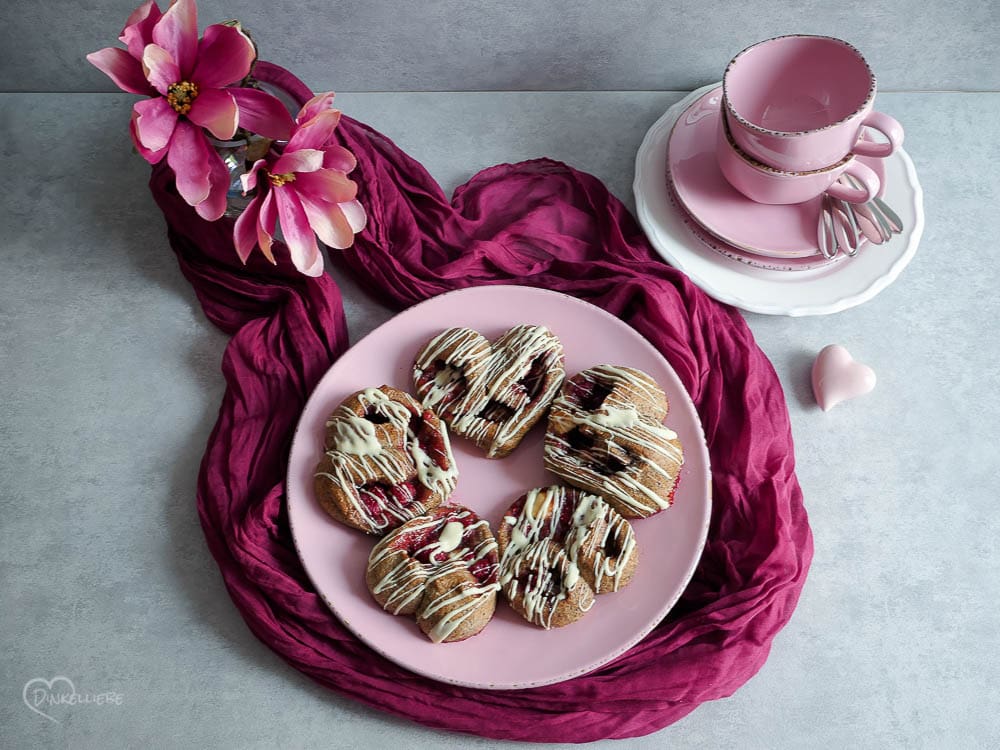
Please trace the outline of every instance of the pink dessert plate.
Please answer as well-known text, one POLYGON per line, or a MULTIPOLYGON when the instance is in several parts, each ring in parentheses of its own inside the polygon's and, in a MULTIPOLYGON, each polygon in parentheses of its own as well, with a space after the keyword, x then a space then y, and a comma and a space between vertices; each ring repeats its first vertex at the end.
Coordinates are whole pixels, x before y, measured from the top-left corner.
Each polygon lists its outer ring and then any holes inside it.
POLYGON ((668 172, 667 178, 669 199, 692 236, 704 246, 737 263, 741 263, 748 267, 771 271, 807 271, 825 267, 842 260, 847 257, 845 253, 838 253, 833 259, 828 259, 819 254, 802 257, 778 258, 754 254, 736 247, 716 237, 703 228, 681 205, 674 189, 668 172))
MULTIPOLYGON (((739 249, 761 256, 788 258, 820 257, 817 241, 817 231, 821 202, 820 197, 798 204, 772 205, 755 203, 730 185, 718 166, 715 154, 723 90, 719 87, 705 93, 681 114, 674 125, 668 141, 667 166, 677 198, 689 215, 714 236, 739 249)), ((881 158, 857 157, 859 161, 872 168, 881 180, 885 182, 885 169, 881 158)))
MULTIPOLYGON (((296 549, 315 588, 342 623, 371 648, 409 671, 443 682, 483 689, 521 689, 560 682, 592 671, 613 660, 644 638, 669 613, 693 575, 706 539, 711 509, 711 478, 708 453, 699 417, 678 376, 658 351, 634 329, 602 309, 561 293, 518 286, 487 286, 450 292, 409 308, 368 335, 343 355, 320 381, 306 405, 293 440, 287 478, 288 512, 296 549), (412 391, 410 374, 414 356, 425 341, 451 325, 474 327, 491 339, 518 323, 544 324, 556 333, 564 344, 567 375, 604 362, 644 369, 664 388, 671 405, 665 424, 678 433, 686 453, 673 507, 634 524, 641 559, 632 583, 620 592, 602 595, 585 618, 565 628, 546 631, 527 623, 501 601, 493 621, 478 636, 453 644, 433 644, 420 632, 412 618, 392 616, 377 605, 364 584, 365 567, 375 539, 339 524, 326 515, 313 497, 313 470, 321 455, 326 416, 347 396, 362 388, 387 384, 412 391)), ((469 506, 495 526, 508 506, 527 489, 557 483, 543 467, 543 424, 532 430, 509 458, 487 460, 469 441, 453 436, 452 445, 461 476, 452 501, 469 506)))

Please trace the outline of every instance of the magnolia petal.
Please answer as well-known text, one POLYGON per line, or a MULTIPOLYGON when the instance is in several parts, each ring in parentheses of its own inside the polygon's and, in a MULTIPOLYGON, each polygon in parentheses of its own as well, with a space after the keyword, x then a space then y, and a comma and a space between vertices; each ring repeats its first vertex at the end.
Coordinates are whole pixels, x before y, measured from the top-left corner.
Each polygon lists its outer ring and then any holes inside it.
POLYGON ((89 54, 85 57, 89 62, 108 76, 118 87, 126 92, 143 95, 152 95, 154 92, 147 81, 140 64, 125 50, 118 48, 108 47, 89 54))
POLYGON ((161 97, 154 97, 136 102, 133 107, 134 116, 133 120, 138 142, 150 151, 158 151, 167 147, 176 128, 178 121, 178 115, 165 99, 161 97))
POLYGON ((259 196, 254 198, 236 220, 234 231, 234 244, 239 258, 245 264, 257 243, 258 223, 260 212, 261 200, 259 196))
POLYGON ((297 174, 294 185, 297 192, 308 195, 315 200, 331 203, 340 203, 352 200, 357 196, 357 185, 345 175, 339 171, 327 169, 321 169, 316 171, 297 174))
POLYGON ((278 159, 270 170, 274 174, 303 173, 314 172, 322 168, 323 152, 315 149, 303 149, 296 151, 285 151, 278 159))
POLYGON ((338 204, 341 210, 351 227, 352 231, 356 234, 364 230, 367 222, 367 216, 365 211, 360 202, 355 200, 338 204))
POLYGON ((252 166, 250 171, 241 175, 241 181, 244 195, 257 187, 258 177, 258 172, 265 166, 266 162, 264 159, 258 159, 252 166))
POLYGON ((148 149, 140 142, 137 131, 136 125, 139 115, 133 110, 130 121, 130 133, 134 145, 137 150, 144 159, 151 164, 156 164, 160 162, 167 153, 168 149, 165 147, 155 151, 148 149))
POLYGON ((298 126, 289 141, 287 150, 314 149, 323 149, 332 137, 333 133, 339 122, 341 114, 339 110, 326 110, 310 120, 298 126))
POLYGON ((272 95, 260 90, 247 88, 230 88, 230 92, 236 101, 239 111, 239 127, 268 138, 279 140, 288 140, 294 123, 287 109, 281 101, 272 95))
POLYGON ((306 269, 302 269, 302 273, 307 276, 317 277, 323 274, 324 262, 322 252, 318 251, 313 264, 306 269))
POLYGON ((277 221, 277 209, 274 197, 275 191, 271 190, 266 193, 260 207, 260 218, 257 225, 258 243, 262 252, 271 263, 276 265, 276 260, 272 251, 273 237, 275 233, 277 221))
POLYGON ((236 132, 238 121, 238 110, 235 101, 230 93, 223 89, 209 89, 201 89, 192 105, 187 117, 196 124, 206 128, 217 138, 221 140, 230 140, 236 132))
POLYGON ((220 88, 242 80, 249 74, 253 62, 256 56, 253 44, 248 37, 235 27, 218 24, 207 26, 198 49, 198 58, 190 78, 200 87, 220 88))
POLYGON ((302 273, 314 268, 319 251, 315 235, 304 210, 293 190, 284 187, 274 189, 279 221, 285 243, 288 247, 293 264, 302 273))
POLYGON ((325 92, 315 96, 304 104, 300 110, 295 121, 301 124, 307 122, 323 112, 332 108, 335 96, 334 92, 325 92))
POLYGON ((166 96, 171 85, 181 80, 180 70, 174 59, 169 52, 156 44, 148 44, 144 50, 142 58, 142 68, 150 84, 161 94, 166 96))
POLYGON ((148 0, 130 14, 118 39, 127 45, 129 54, 137 60, 141 60, 145 46, 153 42, 152 31, 162 14, 154 0, 148 0))
POLYGON ((221 157, 213 148, 205 148, 208 158, 210 191, 207 198, 195 206, 196 212, 204 219, 208 221, 215 221, 222 217, 227 207, 228 193, 230 182, 229 172, 221 157))
POLYGON ((353 171, 357 165, 357 160, 351 151, 341 146, 334 144, 324 148, 324 162, 323 167, 340 171, 345 173, 349 173, 353 171))
POLYGON ((209 158, 212 154, 200 129, 183 120, 179 120, 170 143, 167 162, 175 174, 176 185, 179 193, 189 205, 196 206, 207 199, 211 190, 209 158))
POLYGON ((308 196, 299 193, 298 197, 307 217, 309 225, 323 243, 330 247, 337 249, 345 249, 353 245, 354 233, 351 226, 338 205, 318 201, 308 196))
POLYGON ((190 80, 190 75, 194 68, 198 51, 198 39, 197 8, 195 0, 173 0, 169 8, 156 23, 152 33, 153 41, 168 52, 180 69, 181 78, 176 80, 190 80))

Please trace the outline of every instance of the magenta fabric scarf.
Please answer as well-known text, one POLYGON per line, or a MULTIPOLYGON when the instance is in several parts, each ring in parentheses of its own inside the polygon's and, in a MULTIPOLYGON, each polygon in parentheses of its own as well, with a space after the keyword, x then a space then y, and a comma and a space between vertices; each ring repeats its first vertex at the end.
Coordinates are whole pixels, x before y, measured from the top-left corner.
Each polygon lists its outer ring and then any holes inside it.
MULTIPOLYGON (((403 670, 367 648, 343 627, 314 591, 294 551, 286 514, 284 482, 291 437, 304 404, 318 380, 348 345, 342 298, 331 276, 309 279, 298 274, 276 243, 277 268, 256 253, 244 268, 232 247, 232 220, 205 223, 176 193, 170 171, 162 165, 154 169, 150 188, 167 221, 171 245, 209 320, 232 336, 222 361, 227 387, 201 466, 196 502, 206 537, 233 600, 255 635, 300 671, 343 695, 428 726, 497 738, 553 742, 577 742, 644 735, 680 719, 704 701, 729 696, 761 668, 775 634, 788 622, 803 586, 812 555, 812 539, 797 478, 788 414, 778 377, 737 311, 714 301, 655 255, 634 219, 598 179, 548 159, 495 167, 477 174, 449 201, 424 168, 371 128, 344 117, 339 137, 358 157, 359 198, 368 212, 368 225, 352 249, 333 258, 383 303, 401 308, 455 288, 494 283, 515 283, 562 291, 602 307, 631 324, 666 356, 688 389, 702 419, 714 471, 712 522, 706 547, 695 576, 676 608, 641 643, 599 671, 555 685, 520 691, 483 691, 436 683, 403 670)), ((256 74, 304 99, 311 94, 302 83, 278 67, 261 62, 256 74)))

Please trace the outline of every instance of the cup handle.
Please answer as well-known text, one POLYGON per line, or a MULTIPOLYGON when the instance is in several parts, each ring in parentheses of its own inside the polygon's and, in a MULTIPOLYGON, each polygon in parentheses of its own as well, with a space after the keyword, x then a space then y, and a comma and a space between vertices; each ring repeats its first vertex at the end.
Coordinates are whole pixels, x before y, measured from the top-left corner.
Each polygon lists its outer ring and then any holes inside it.
POLYGON ((865 203, 872 200, 877 196, 881 186, 879 177, 871 168, 855 160, 843 171, 842 175, 848 175, 856 179, 864 187, 858 188, 849 186, 839 181, 835 181, 826 191, 831 197, 850 203, 865 203))
POLYGON ((870 127, 880 132, 887 138, 888 143, 865 140, 861 135, 853 150, 854 155, 881 158, 889 156, 903 143, 904 131, 899 122, 889 115, 879 112, 871 112, 862 123, 862 127, 870 127))

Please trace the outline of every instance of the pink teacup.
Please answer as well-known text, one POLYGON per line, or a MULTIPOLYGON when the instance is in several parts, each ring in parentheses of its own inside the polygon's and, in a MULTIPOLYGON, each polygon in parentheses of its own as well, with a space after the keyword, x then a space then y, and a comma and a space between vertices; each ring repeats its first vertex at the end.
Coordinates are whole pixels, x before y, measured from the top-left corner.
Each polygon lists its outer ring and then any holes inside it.
POLYGON ((719 117, 716 155, 721 171, 729 183, 740 192, 755 202, 767 204, 791 204, 802 203, 825 193, 850 203, 862 203, 873 199, 880 191, 880 179, 873 170, 850 155, 840 160, 837 164, 823 169, 801 172, 790 172, 777 170, 754 159, 742 151, 734 141, 725 117, 719 117), (845 174, 855 178, 863 187, 858 189, 837 181, 845 174))
POLYGON ((723 78, 724 110, 736 144, 749 156, 769 166, 788 172, 810 171, 837 164, 850 154, 879 157, 889 156, 903 142, 903 129, 895 119, 883 113, 872 111, 876 90, 876 78, 861 53, 845 41, 826 36, 790 35, 775 38, 752 45, 735 56, 727 67, 723 78), (888 143, 860 140, 864 126, 874 128, 886 137, 888 143))

